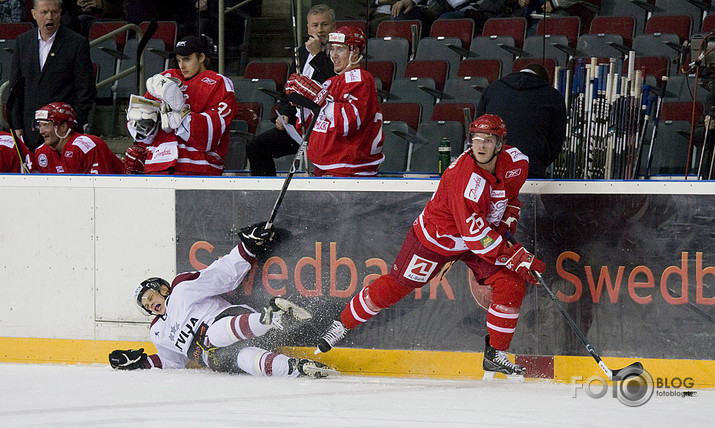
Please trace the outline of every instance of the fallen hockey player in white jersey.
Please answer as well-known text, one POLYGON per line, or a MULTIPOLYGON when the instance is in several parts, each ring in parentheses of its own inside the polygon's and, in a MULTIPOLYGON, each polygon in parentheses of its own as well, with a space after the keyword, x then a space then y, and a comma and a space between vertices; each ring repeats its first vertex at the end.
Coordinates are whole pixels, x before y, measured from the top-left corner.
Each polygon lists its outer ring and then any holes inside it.
POLYGON ((309 377, 320 378, 336 372, 315 361, 294 358, 246 344, 246 340, 262 336, 273 329, 281 329, 290 322, 304 321, 311 318, 310 312, 284 298, 274 297, 262 311, 258 312, 246 305, 233 305, 220 296, 237 287, 249 272, 257 255, 266 253, 277 241, 278 231, 264 229, 265 222, 243 228, 240 233, 241 242, 226 255, 215 261, 204 270, 179 274, 170 285, 164 279, 153 277, 142 282, 135 290, 134 299, 144 313, 155 316, 150 328, 150 337, 157 349, 157 354, 148 355, 142 350, 115 350, 109 356, 111 367, 119 369, 147 369, 152 368, 177 369, 207 366, 215 371, 249 374, 259 376, 309 377))

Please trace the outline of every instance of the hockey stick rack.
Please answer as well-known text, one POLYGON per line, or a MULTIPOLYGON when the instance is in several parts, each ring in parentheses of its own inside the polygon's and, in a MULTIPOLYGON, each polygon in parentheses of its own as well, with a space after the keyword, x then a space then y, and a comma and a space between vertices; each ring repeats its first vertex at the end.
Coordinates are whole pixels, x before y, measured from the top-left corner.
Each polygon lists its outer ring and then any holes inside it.
POLYGON ((548 294, 552 301, 567 321, 572 330, 576 333, 591 355, 596 361, 599 366, 607 376, 609 380, 616 381, 620 381, 632 376, 639 376, 644 370, 643 365, 639 362, 633 363, 623 368, 612 370, 604 363, 570 315, 565 310, 552 290, 548 286, 539 272, 532 271, 532 274, 536 277, 540 284, 548 294))

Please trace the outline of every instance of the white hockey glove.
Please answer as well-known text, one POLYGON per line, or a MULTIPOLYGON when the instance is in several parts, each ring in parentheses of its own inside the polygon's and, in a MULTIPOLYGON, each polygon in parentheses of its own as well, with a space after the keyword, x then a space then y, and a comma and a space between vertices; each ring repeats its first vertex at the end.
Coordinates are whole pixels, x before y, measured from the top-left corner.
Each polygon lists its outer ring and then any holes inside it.
POLYGON ((127 111, 127 126, 130 133, 135 140, 142 141, 152 136, 157 131, 161 106, 160 102, 136 95, 131 95, 129 105, 127 111))
POLYGON ((150 94, 168 105, 171 110, 177 111, 181 111, 185 104, 184 94, 181 90, 182 83, 179 79, 159 74, 157 74, 147 79, 146 85, 147 90, 150 94))
POLYGON ((190 111, 187 105, 180 110, 172 110, 168 104, 162 101, 161 108, 161 123, 162 129, 166 132, 176 131, 176 135, 184 140, 188 139, 188 135, 190 120, 190 111), (186 138, 179 134, 184 131, 186 138))

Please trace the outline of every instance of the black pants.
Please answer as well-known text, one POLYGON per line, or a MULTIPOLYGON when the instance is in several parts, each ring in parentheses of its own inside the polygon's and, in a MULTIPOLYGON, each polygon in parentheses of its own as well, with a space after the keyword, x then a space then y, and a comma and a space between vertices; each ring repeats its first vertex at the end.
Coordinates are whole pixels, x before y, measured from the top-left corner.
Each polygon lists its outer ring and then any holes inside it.
POLYGON ((293 155, 297 153, 299 146, 286 132, 274 128, 257 135, 246 147, 246 152, 250 165, 250 171, 252 176, 276 176, 276 171, 275 164, 272 158, 277 158, 288 155, 293 155))

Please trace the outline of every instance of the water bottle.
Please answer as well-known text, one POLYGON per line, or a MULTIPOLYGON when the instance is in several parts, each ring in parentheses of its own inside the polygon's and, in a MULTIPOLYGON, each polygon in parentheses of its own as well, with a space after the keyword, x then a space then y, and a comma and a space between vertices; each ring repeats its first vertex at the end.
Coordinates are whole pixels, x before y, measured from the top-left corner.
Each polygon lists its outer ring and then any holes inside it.
POLYGON ((447 138, 443 138, 439 146, 438 171, 441 176, 444 172, 449 166, 451 162, 451 146, 450 142, 447 138))

